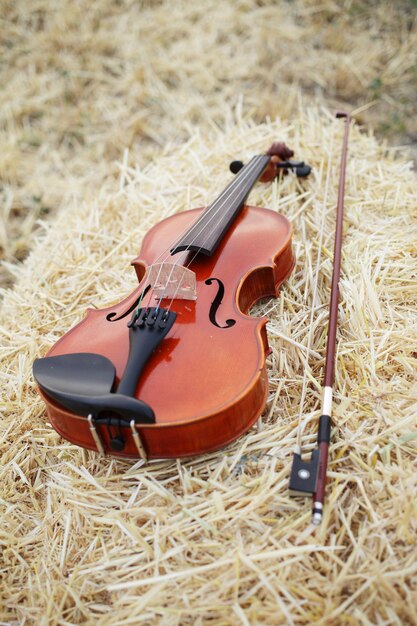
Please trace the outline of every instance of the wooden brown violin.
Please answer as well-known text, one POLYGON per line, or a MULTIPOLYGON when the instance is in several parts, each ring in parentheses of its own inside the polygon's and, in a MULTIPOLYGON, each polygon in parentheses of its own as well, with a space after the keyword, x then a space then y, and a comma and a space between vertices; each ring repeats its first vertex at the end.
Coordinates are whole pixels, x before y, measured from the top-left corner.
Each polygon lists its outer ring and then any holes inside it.
POLYGON ((63 437, 80 446, 123 457, 170 458, 190 456, 218 449, 244 433, 259 417, 265 405, 268 387, 264 356, 268 350, 265 319, 247 316, 248 309, 260 298, 277 295, 279 287, 292 271, 294 259, 291 243, 291 226, 286 218, 270 210, 246 205, 246 198, 257 180, 270 181, 280 172, 292 170, 300 177, 309 175, 310 167, 302 162, 295 163, 289 160, 294 153, 278 141, 266 154, 254 157, 245 165, 235 161, 230 168, 237 175, 210 206, 173 215, 153 227, 144 238, 140 256, 133 261, 139 285, 127 298, 114 306, 99 310, 88 309, 86 317, 59 340, 44 357, 35 361, 33 370, 52 425, 63 437))

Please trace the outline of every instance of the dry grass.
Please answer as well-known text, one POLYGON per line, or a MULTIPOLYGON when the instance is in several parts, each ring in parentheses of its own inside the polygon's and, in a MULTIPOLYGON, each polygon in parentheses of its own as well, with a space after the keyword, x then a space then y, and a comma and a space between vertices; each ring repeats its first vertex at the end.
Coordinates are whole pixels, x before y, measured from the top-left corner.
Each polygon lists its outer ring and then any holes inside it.
POLYGON ((308 383, 303 442, 307 450, 314 437, 313 419, 318 416, 325 340, 324 329, 331 273, 331 253, 342 125, 324 111, 304 110, 289 124, 279 121, 260 125, 234 120, 222 131, 194 135, 174 153, 168 149, 145 168, 136 167, 141 155, 134 149, 120 166, 119 183, 98 189, 93 200, 69 208, 46 228, 4 303, 2 333, 3 438, 0 486, 2 566, 0 623, 9 624, 93 624, 103 626, 138 624, 190 625, 321 624, 326 625, 417 624, 415 535, 416 529, 416 294, 415 263, 417 232, 415 187, 409 164, 356 128, 352 129, 347 184, 346 215, 335 404, 335 427, 331 455, 327 504, 323 526, 315 531, 310 525, 310 502, 289 498, 287 487, 304 379, 308 383), (91 301, 100 306, 117 301, 136 284, 129 263, 147 229, 164 216, 207 201, 228 181, 227 162, 238 154, 245 158, 282 138, 314 166, 313 175, 301 185, 293 176, 272 185, 258 185, 250 200, 286 214, 293 222, 298 263, 279 300, 260 303, 253 312, 268 315, 272 354, 268 362, 270 392, 261 432, 253 430, 222 452, 182 462, 129 463, 103 458, 65 442, 45 423, 44 406, 37 395, 31 373, 31 362, 82 316, 91 301), (311 355, 306 355, 316 259, 323 209, 325 225, 311 355), (330 167, 329 198, 323 208, 324 181, 330 167))
MULTIPOLYGON (((115 164, 126 147, 138 149, 142 166, 160 145, 186 139, 194 126, 203 129, 225 122, 230 106, 242 108, 242 114, 263 122, 265 116, 288 118, 296 109, 300 93, 307 102, 321 100, 329 108, 341 102, 350 108, 365 107, 359 120, 376 128, 379 134, 397 143, 415 144, 417 135, 415 2, 404 0, 398 2, 332 1, 260 2, 249 0, 230 2, 175 0, 168 2, 63 1, 35 0, 28 2, 0 1, 0 200, 2 207, 0 226, 0 257, 13 264, 24 258, 30 250, 37 221, 94 193, 103 180, 115 174, 115 164)), ((13 283, 14 267, 10 265, 0 273, 1 285, 13 283)))

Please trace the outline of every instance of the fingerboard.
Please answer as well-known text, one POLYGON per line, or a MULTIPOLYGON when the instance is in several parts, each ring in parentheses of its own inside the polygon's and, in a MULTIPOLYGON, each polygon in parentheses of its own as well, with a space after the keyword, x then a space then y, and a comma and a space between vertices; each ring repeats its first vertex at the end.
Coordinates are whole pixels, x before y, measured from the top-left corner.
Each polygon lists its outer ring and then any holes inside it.
POLYGON ((239 172, 234 179, 194 223, 171 250, 171 254, 176 254, 177 252, 189 250, 211 256, 214 252, 242 208, 249 193, 269 163, 270 157, 266 155, 254 156, 239 172))

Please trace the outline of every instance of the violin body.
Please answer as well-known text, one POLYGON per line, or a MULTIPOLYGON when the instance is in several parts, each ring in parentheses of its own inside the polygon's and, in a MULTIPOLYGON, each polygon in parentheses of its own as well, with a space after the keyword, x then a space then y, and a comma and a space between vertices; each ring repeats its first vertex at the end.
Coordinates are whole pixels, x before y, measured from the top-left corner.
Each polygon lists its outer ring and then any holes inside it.
MULTIPOLYGON (((155 423, 138 423, 134 425, 147 458, 171 458, 191 456, 215 450, 229 443, 245 432, 257 421, 265 405, 268 389, 265 359, 268 349, 265 318, 251 318, 247 312, 255 302, 267 296, 277 296, 279 287, 292 271, 294 259, 291 243, 291 226, 285 217, 267 209, 245 205, 211 257, 186 250, 175 255, 180 264, 189 264, 196 277, 196 300, 175 299, 161 302, 177 314, 175 324, 148 359, 139 378, 134 395, 151 407, 155 416, 155 423)), ((202 214, 203 209, 194 209, 167 218, 151 229, 144 238, 140 256, 133 261, 139 285, 127 298, 114 306, 99 310, 88 309, 86 317, 59 340, 46 355, 52 357, 74 353, 93 353, 107 358, 115 366, 115 388, 122 377, 129 355, 129 338, 127 323, 139 300, 142 307, 157 307, 153 289, 147 288, 148 270, 174 240, 202 214)), ((53 426, 63 437, 80 446, 96 450, 96 437, 92 436, 91 425, 85 416, 74 413, 51 397, 41 387, 40 392, 46 404, 49 418, 53 426)), ((120 457, 138 457, 137 447, 126 423, 122 422, 116 427, 96 426, 104 451, 120 457), (123 449, 115 450, 110 441, 116 431, 124 438, 123 449)))

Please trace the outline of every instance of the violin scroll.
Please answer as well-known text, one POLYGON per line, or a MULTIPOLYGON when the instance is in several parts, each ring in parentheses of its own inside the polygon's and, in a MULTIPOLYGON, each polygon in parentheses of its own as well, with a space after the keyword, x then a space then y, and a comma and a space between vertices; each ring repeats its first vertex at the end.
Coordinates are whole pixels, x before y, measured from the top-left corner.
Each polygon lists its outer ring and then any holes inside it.
POLYGON ((274 142, 271 146, 266 153, 269 156, 273 158, 278 157, 274 162, 285 161, 289 159, 294 156, 294 151, 287 146, 284 142, 274 142))

